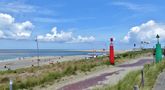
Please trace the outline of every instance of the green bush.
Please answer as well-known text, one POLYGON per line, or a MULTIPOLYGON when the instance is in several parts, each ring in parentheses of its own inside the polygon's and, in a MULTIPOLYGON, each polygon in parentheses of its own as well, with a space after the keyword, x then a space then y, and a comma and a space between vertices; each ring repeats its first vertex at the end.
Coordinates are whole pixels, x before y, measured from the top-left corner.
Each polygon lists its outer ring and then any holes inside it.
POLYGON ((68 67, 64 70, 64 74, 67 75, 71 75, 76 73, 74 69, 74 67, 70 66, 68 67))

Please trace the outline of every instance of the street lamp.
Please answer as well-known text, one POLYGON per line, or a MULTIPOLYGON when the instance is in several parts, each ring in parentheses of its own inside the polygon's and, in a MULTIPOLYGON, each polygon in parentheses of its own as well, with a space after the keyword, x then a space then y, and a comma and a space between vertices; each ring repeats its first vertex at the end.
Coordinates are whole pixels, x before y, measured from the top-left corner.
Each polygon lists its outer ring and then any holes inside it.
POLYGON ((36 41, 37 49, 37 58, 38 68, 39 66, 39 61, 40 63, 39 54, 39 49, 38 42, 38 38, 36 36, 36 40, 34 41, 36 41))
POLYGON ((134 42, 134 47, 133 49, 135 52, 136 48, 136 44, 134 42))
POLYGON ((141 47, 140 45, 141 49, 144 49, 146 47, 144 46, 150 44, 150 42, 148 41, 141 41, 141 47))
POLYGON ((144 42, 142 40, 141 42, 141 49, 143 49, 143 46, 144 42))

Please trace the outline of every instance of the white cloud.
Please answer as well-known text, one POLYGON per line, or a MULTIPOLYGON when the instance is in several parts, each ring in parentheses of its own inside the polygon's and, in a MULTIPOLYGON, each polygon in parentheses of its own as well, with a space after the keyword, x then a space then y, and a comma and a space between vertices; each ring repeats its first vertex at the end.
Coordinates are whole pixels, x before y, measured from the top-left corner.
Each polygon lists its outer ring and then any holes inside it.
POLYGON ((121 6, 130 10, 137 11, 146 11, 144 12, 149 11, 155 11, 156 7, 152 5, 146 4, 138 4, 127 2, 114 2, 113 5, 121 6))
POLYGON ((54 27, 51 31, 51 32, 44 35, 38 35, 38 37, 37 37, 39 41, 43 41, 50 42, 50 41, 55 42, 59 42, 74 43, 80 43, 91 42, 95 40, 95 38, 93 36, 85 37, 78 35, 80 36, 74 37, 72 32, 66 32, 62 31, 58 32, 56 27, 54 27))
POLYGON ((0 2, 1 7, 0 10, 1 11, 7 12, 20 13, 20 12, 23 13, 35 12, 37 7, 30 5, 20 2, 16 1, 12 1, 14 2, 0 2))
POLYGON ((0 13, 0 38, 7 39, 26 39, 30 37, 32 32, 33 27, 34 27, 32 23, 30 21, 26 21, 21 23, 17 23, 15 22, 15 18, 11 16, 8 14, 6 14, 0 13))
POLYGON ((151 20, 138 26, 132 27, 125 37, 124 36, 124 41, 127 42, 131 42, 133 43, 142 41, 153 42, 155 39, 156 41, 156 35, 159 34, 160 36, 160 40, 165 40, 165 24, 157 23, 155 21, 151 20))
POLYGON ((35 17, 33 20, 37 22, 51 23, 74 23, 80 21, 87 20, 91 20, 96 18, 94 17, 88 17, 74 18, 61 18, 57 19, 42 17, 35 17))
POLYGON ((18 15, 23 14, 30 14, 28 13, 35 14, 33 13, 38 14, 49 15, 53 14, 54 15, 58 12, 56 12, 53 10, 44 8, 39 6, 28 4, 24 1, 16 0, 17 1, 13 1, 7 2, 9 1, 4 1, 0 2, 0 7, 1 5, 0 12, 7 13, 9 13, 20 14, 18 15))
POLYGON ((95 37, 91 36, 87 37, 83 37, 79 35, 79 36, 75 38, 74 36, 72 39, 73 40, 68 43, 78 43, 91 42, 95 40, 95 37))
POLYGON ((62 31, 59 33, 58 34, 57 29, 55 26, 51 31, 51 33, 47 33, 46 35, 38 35, 38 39, 41 41, 51 41, 64 42, 68 41, 72 39, 72 32, 66 32, 62 31))

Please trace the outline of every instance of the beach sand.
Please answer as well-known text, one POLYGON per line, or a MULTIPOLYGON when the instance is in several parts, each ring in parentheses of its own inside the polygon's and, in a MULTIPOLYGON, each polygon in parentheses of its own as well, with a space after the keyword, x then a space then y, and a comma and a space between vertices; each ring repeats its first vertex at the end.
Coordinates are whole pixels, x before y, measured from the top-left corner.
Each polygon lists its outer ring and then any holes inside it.
MULTIPOLYGON (((4 61, 6 60, 0 61, 0 71, 8 70, 9 69, 14 70, 16 69, 29 67, 34 66, 38 66, 38 62, 37 57, 30 57, 26 58, 22 57, 23 58, 19 58, 14 60, 9 60, 11 61, 8 60, 4 61)), ((74 56, 41 56, 39 57, 40 61, 39 63, 40 67, 42 65, 50 64, 58 62, 68 61, 77 60, 85 59, 85 58, 89 56, 87 55, 76 55, 74 56)), ((128 51, 122 50, 115 50, 115 54, 119 54, 127 52, 128 51)), ((91 51, 93 50, 89 50, 87 51, 91 51)), ((99 50, 96 51, 99 52, 99 50)), ((83 50, 86 51, 88 50, 83 50)))
MULTIPOLYGON (((7 70, 9 69, 14 70, 20 68, 24 68, 34 66, 38 66, 38 61, 37 57, 30 57, 26 58, 21 58, 14 60, 8 61, 4 61, 0 62, 0 68, 1 72, 3 70, 7 70)), ((74 56, 45 56, 39 57, 40 60, 39 65, 46 65, 59 62, 67 61, 78 60, 85 59, 86 55, 76 55, 74 56)))

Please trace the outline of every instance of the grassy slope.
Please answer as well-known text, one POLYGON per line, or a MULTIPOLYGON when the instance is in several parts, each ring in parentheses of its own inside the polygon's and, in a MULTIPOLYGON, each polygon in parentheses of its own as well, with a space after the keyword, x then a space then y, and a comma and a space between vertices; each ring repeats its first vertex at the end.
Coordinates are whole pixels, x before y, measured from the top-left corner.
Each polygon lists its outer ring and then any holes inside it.
MULTIPOLYGON (((89 60, 71 61, 66 62, 58 63, 51 65, 47 65, 41 66, 39 69, 38 67, 24 68, 15 70, 7 71, 1 71, 0 74, 0 90, 3 90, 8 89, 9 78, 12 77, 14 81, 14 89, 29 89, 36 86, 40 85, 42 86, 53 83, 54 80, 59 80, 63 77, 71 75, 75 75, 78 72, 88 72, 92 70, 93 68, 104 65, 110 65, 109 62, 108 57, 97 57, 99 58, 89 60)), ((123 60, 133 58, 140 56, 150 51, 146 50, 147 51, 126 52, 128 53, 121 54, 116 57, 116 62, 119 63, 121 63, 118 61, 123 60)))
POLYGON ((117 85, 111 86, 106 86, 102 88, 97 89, 100 90, 133 90, 133 86, 136 85, 138 85, 140 88, 140 90, 152 90, 154 84, 156 80, 158 75, 162 72, 165 67, 165 61, 163 61, 157 64, 148 64, 144 66, 144 75, 145 81, 144 79, 145 83, 143 88, 141 85, 141 71, 137 70, 139 71, 133 71, 127 74, 123 80, 119 81, 117 85))

